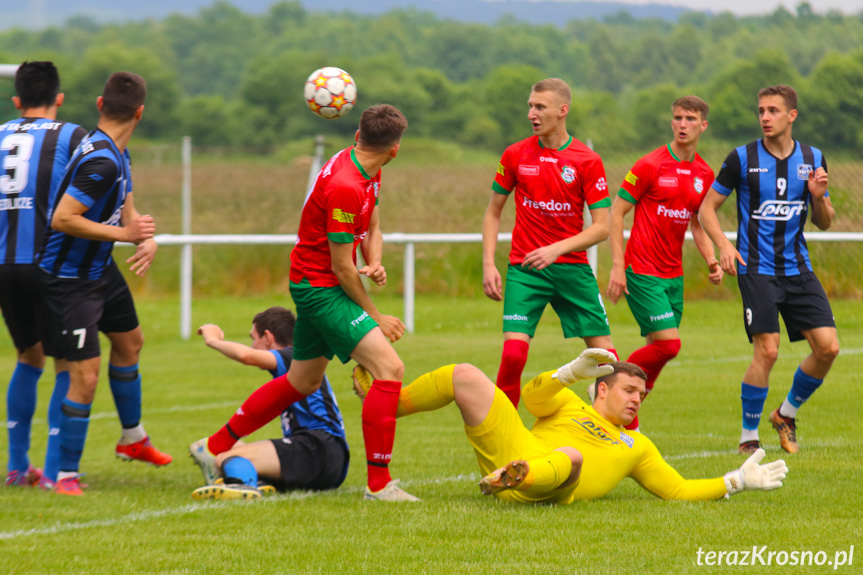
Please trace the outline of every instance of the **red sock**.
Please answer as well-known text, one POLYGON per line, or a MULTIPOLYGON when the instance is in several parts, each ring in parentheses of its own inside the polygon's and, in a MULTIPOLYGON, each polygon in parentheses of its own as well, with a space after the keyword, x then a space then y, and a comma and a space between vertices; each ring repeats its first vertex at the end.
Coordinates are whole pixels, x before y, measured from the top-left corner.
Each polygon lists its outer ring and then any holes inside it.
POLYGON ((367 459, 368 481, 368 488, 374 492, 381 490, 389 483, 391 479, 388 467, 391 459, 396 427, 396 414, 402 382, 375 379, 363 402, 362 413, 362 427, 367 459))
POLYGON ((215 455, 227 451, 233 447, 237 440, 252 433, 265 425, 278 416, 290 405, 306 397, 295 389, 287 379, 287 375, 283 375, 265 384, 251 394, 248 398, 231 418, 228 423, 208 439, 208 449, 215 455))
POLYGON ((527 359, 529 347, 529 343, 515 339, 504 341, 502 359, 497 378, 497 385, 507 396, 517 409, 520 397, 521 385, 521 378, 527 359))
POLYGON ((615 348, 611 347, 610 348, 606 348, 608 352, 609 350, 615 357, 619 362, 619 357, 618 353, 615 348))
POLYGON ((648 392, 653 389, 654 384, 665 364, 672 359, 677 356, 681 347, 681 342, 678 338, 673 340, 658 340, 635 351, 631 354, 627 361, 634 363, 644 369, 648 377, 646 384, 648 392))
POLYGON ((639 423, 638 416, 636 415, 631 423, 623 427, 626 429, 629 430, 634 430, 638 428, 639 427, 639 423))

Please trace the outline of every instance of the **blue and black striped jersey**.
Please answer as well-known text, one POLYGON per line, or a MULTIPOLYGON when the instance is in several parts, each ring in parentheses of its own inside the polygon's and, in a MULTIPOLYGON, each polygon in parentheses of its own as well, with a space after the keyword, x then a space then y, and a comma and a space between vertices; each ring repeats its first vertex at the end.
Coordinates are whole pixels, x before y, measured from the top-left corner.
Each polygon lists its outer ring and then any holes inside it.
POLYGON ((713 185, 713 189, 726 197, 737 189, 738 225, 737 248, 747 265, 738 265, 738 274, 752 273, 775 276, 791 276, 812 271, 807 245, 803 232, 812 198, 808 188, 808 179, 811 172, 818 167, 828 168, 821 150, 796 141, 792 154, 784 159, 778 159, 767 151, 761 139, 737 148, 728 155, 713 185))
MULTIPOLYGON (((293 432, 304 430, 321 430, 339 438, 347 448, 346 438, 343 420, 335 395, 325 374, 319 390, 304 399, 289 406, 282 414, 281 419, 284 437, 290 437, 293 432)), ((276 357, 278 368, 269 372, 274 378, 286 374, 289 369, 292 359, 292 347, 288 347, 270 352, 276 357)))
POLYGON ((40 250, 47 222, 47 213, 55 197, 71 155, 86 133, 85 129, 75 124, 43 118, 31 118, 23 117, 0 125, 0 264, 32 264, 40 250))
POLYGON ((120 226, 122 210, 128 195, 132 193, 131 162, 128 148, 121 153, 107 134, 98 129, 88 133, 75 151, 67 167, 56 198, 48 215, 49 224, 39 260, 40 268, 57 277, 85 279, 99 279, 110 260, 114 242, 84 239, 56 231, 50 225, 51 214, 65 193, 89 208, 82 215, 89 220, 108 225, 120 226))

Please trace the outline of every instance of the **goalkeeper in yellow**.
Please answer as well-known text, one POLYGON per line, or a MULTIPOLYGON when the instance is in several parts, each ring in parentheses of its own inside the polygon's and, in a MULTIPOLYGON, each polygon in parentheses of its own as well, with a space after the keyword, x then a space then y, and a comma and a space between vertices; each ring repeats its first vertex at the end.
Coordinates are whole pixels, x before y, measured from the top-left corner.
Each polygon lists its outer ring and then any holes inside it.
MULTIPOLYGON (((522 392, 525 406, 537 419, 531 431, 525 427, 512 403, 479 369, 469 364, 448 365, 421 376, 401 391, 397 417, 438 409, 454 401, 461 411, 467 437, 473 447, 484 478, 479 483, 482 493, 513 502, 567 504, 580 499, 594 499, 604 496, 626 477, 631 477, 647 490, 663 499, 710 500, 748 490, 770 490, 780 487, 788 471, 783 460, 760 465, 765 452, 759 449, 738 469, 713 479, 685 480, 664 460, 654 444, 642 434, 623 429, 636 416, 645 392, 646 374, 635 364, 616 361, 612 353, 601 349, 587 349, 578 358, 557 370, 543 373, 527 383, 522 392), (594 404, 590 407, 568 388, 575 382, 596 377, 594 404)), ((359 365, 354 372, 355 386, 360 397, 371 380, 366 370, 359 365)))

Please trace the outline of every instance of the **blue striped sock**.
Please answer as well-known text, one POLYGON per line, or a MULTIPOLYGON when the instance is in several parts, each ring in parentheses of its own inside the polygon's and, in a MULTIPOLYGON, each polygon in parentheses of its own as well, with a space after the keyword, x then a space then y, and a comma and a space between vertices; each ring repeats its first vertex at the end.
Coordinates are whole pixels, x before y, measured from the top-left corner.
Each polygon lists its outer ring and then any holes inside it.
POLYGON ((62 402, 60 420, 60 453, 59 470, 65 472, 77 472, 78 470, 86 439, 89 422, 91 404, 81 404, 65 398, 62 402))
POLYGON ((43 476, 56 483, 60 460, 60 427, 61 407, 70 385, 69 371, 63 371, 56 374, 54 388, 48 408, 48 422, 49 432, 43 476))
POLYGON ((768 392, 768 388, 763 388, 750 385, 743 382, 741 386, 742 420, 743 429, 752 430, 757 430, 761 417, 768 392))
POLYGON ((37 384, 43 370, 19 361, 11 378, 7 394, 7 423, 9 442, 9 452, 8 471, 26 472, 29 467, 28 453, 30 445, 31 423, 36 406, 37 394, 37 384))
POLYGON ((142 387, 138 364, 126 367, 120 367, 113 365, 109 365, 109 381, 115 404, 122 426, 126 429, 135 427, 140 423, 141 417, 142 387))

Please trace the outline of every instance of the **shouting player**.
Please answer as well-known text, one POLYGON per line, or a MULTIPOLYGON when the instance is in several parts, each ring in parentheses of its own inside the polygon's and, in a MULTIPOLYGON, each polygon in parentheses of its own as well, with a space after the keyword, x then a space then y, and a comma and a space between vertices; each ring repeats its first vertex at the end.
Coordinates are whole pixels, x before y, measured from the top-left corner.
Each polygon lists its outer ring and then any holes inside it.
POLYGON ((562 80, 553 78, 538 82, 532 88, 528 101, 528 116, 534 135, 508 147, 503 155, 492 188, 493 192, 483 220, 483 284, 485 295, 496 301, 504 300, 503 319, 504 344, 497 384, 517 407, 520 395, 521 377, 527 359, 529 346, 546 305, 550 303, 560 318, 565 338, 582 337, 588 346, 613 350, 608 321, 596 281, 584 250, 608 238, 608 209, 610 205, 604 168, 600 156, 567 133, 566 121, 571 101, 571 88, 562 80), (514 193, 516 217, 507 272, 505 298, 500 274, 494 260, 502 211, 509 196, 514 193), (593 224, 583 228, 585 203, 590 211, 593 224))
POLYGON ((833 314, 824 289, 813 271, 803 231, 810 209, 812 223, 822 231, 830 228, 835 214, 828 192, 827 162, 819 149, 800 143, 792 138, 792 126, 798 115, 796 90, 786 84, 763 88, 758 94, 758 114, 763 138, 737 148, 728 155, 713 186, 703 204, 700 215, 705 230, 720 250, 720 264, 726 273, 737 276, 744 309, 744 323, 747 335, 754 348, 753 359, 744 376, 741 388, 743 423, 738 451, 748 453, 760 448, 758 428, 768 390, 770 373, 777 359, 780 340, 779 313, 783 317, 790 341, 807 340, 811 350, 796 370, 787 397, 770 416, 771 423, 778 433, 781 447, 792 454, 799 450, 796 434, 796 412, 822 384, 840 350, 833 314), (716 212, 735 188, 737 192, 738 230, 736 249, 723 234, 716 212))
MULTIPOLYGON (((709 280, 718 285, 722 278, 722 271, 714 254, 712 243, 701 227, 697 218, 693 218, 713 181, 713 172, 695 151, 701 135, 707 128, 708 104, 696 96, 686 96, 675 101, 671 107, 673 138, 670 144, 657 149, 640 159, 627 174, 612 207, 610 240, 613 263, 606 295, 616 304, 623 293, 646 341, 646 345, 630 354, 628 361, 640 365, 647 375, 646 393, 650 392, 664 365, 678 354, 681 347, 679 330, 683 309, 683 279, 682 256, 685 233, 689 226, 696 244, 709 269, 709 280), (624 253, 624 217, 634 209, 635 213, 630 238, 624 253)), ((638 429, 637 416, 628 428, 638 429)))

